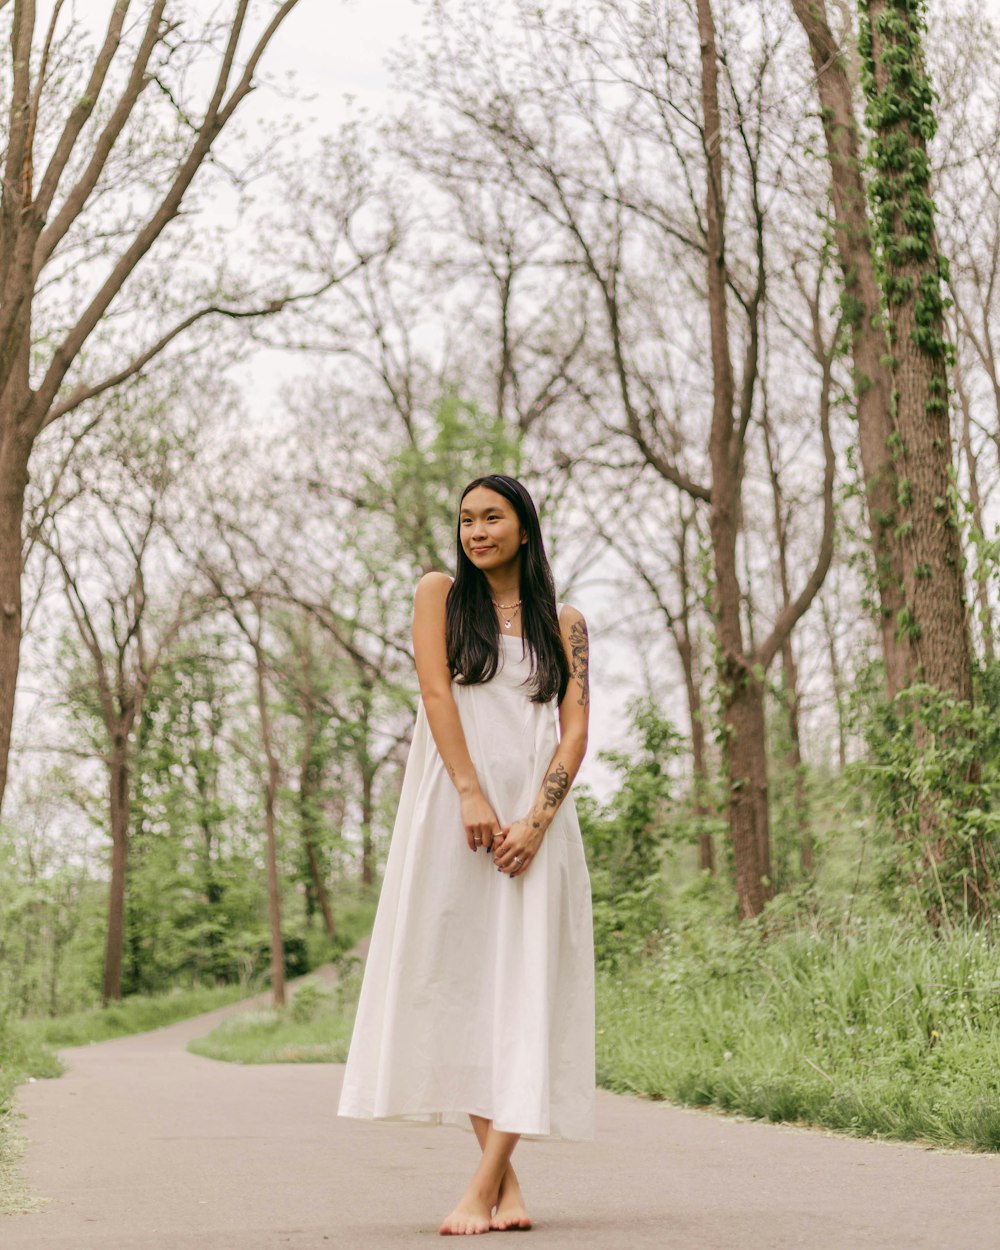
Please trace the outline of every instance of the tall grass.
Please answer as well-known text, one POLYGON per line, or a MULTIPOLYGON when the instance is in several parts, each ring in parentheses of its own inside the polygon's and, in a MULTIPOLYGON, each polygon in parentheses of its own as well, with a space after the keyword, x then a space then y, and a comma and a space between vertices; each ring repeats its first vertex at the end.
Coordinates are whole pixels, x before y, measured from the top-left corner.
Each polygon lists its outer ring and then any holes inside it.
POLYGON ((224 1021, 205 1037, 193 1040, 187 1045, 190 1051, 211 1058, 244 1064, 286 1062, 293 1063, 342 1062, 346 1060, 360 985, 360 960, 346 954, 338 962, 338 980, 332 989, 325 989, 316 980, 307 980, 296 989, 289 1005, 283 1010, 270 1009, 239 1014, 224 1021))
POLYGON ((839 929, 818 922, 797 924, 765 938, 762 927, 697 924, 663 935, 659 952, 598 977, 598 1067, 600 1083, 608 1088, 697 1105, 709 1105, 773 1121, 805 1122, 855 1134, 1000 1150, 1000 969, 997 943, 982 930, 966 927, 935 935, 922 925, 882 918, 839 929))

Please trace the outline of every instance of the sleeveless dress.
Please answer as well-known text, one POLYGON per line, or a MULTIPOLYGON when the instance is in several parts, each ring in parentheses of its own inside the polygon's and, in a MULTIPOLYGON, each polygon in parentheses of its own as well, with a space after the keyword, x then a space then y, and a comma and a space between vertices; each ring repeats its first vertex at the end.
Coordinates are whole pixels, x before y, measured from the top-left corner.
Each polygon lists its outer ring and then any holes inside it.
MULTIPOLYGON (((529 869, 513 879, 499 872, 482 847, 473 854, 465 839, 458 795, 434 743, 421 702, 407 763, 343 1083, 338 1114, 357 1118, 467 1124, 469 1112, 492 1120, 497 1129, 529 1136, 589 1140, 594 1132, 595 1074, 594 966, 590 885, 577 815, 570 792, 563 800, 529 869)), ((529 814, 558 742, 557 706, 530 702, 529 662, 520 637, 501 636, 501 667, 489 683, 451 686, 482 791, 503 826, 529 814)))

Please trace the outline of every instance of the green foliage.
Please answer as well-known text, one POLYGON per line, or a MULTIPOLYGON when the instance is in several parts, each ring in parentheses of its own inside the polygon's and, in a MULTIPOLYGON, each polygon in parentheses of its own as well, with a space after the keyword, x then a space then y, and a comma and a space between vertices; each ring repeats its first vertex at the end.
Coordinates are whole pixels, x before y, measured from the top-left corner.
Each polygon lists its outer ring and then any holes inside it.
POLYGON ((325 988, 316 980, 306 981, 297 988, 289 1006, 284 1009, 240 1013, 226 1020, 205 1037, 191 1041, 188 1048, 195 1053, 221 1060, 240 1063, 344 1062, 349 1046, 360 983, 359 962, 347 956, 338 964, 338 980, 332 989, 325 988))
MULTIPOLYGON (((909 337, 921 352, 945 365, 952 361, 952 351, 942 322, 948 304, 944 294, 949 276, 948 261, 940 254, 934 228, 935 206, 930 192, 932 171, 927 148, 936 131, 935 96, 926 68, 922 44, 926 33, 925 0, 888 0, 873 22, 869 0, 859 0, 859 45, 869 130, 870 198, 873 210, 875 254, 887 317, 887 330, 892 351, 897 343, 896 317, 901 306, 913 302, 913 324, 909 337)), ((943 378, 938 378, 925 405, 929 417, 941 419, 947 411, 947 389, 943 378)))
POLYGON ((214 987, 179 988, 157 995, 135 995, 104 1008, 96 1007, 50 1018, 28 1017, 21 1022, 22 1035, 54 1047, 71 1047, 152 1030, 214 1009, 240 999, 246 993, 237 985, 214 987))
POLYGON ((996 973, 998 953, 995 941, 981 930, 958 925, 945 937, 933 935, 924 924, 882 919, 850 924, 817 913, 815 895, 775 900, 758 923, 729 924, 714 905, 700 915, 690 909, 685 924, 667 929, 657 955, 615 971, 601 970, 598 981, 598 1077, 604 1087, 697 1105, 708 1105, 774 1121, 801 1121, 855 1134, 1000 1150, 1000 1077, 995 1060, 1000 1044, 1000 1005, 996 973))
POLYGON ((452 565, 457 498, 455 493, 473 478, 497 471, 517 476, 521 466, 521 434, 499 417, 488 414, 450 389, 440 398, 427 431, 414 430, 409 444, 394 453, 384 479, 369 475, 365 491, 370 507, 392 515, 398 555, 422 568, 446 568, 452 565))
POLYGON ((855 697, 855 715, 868 747, 867 758, 854 766, 852 772, 870 796, 877 824, 895 836, 882 847, 881 892, 895 907, 935 915, 942 923, 978 911, 977 887, 984 867, 995 877, 1000 848, 1000 668, 994 664, 983 668, 977 673, 975 699, 972 704, 923 684, 914 684, 887 704, 876 672, 860 680, 855 697), (932 811, 936 848, 928 848, 920 837, 921 815, 932 811))
POLYGON ((638 746, 632 751, 608 751, 600 756, 619 774, 621 785, 608 803, 600 806, 586 791, 578 791, 576 802, 588 858, 594 904, 595 949, 599 964, 611 966, 654 943, 663 913, 662 863, 670 847, 696 840, 698 830, 687 809, 677 802, 674 794, 680 787, 669 769, 681 754, 683 742, 673 725, 661 716, 653 699, 641 699, 629 705, 638 746))

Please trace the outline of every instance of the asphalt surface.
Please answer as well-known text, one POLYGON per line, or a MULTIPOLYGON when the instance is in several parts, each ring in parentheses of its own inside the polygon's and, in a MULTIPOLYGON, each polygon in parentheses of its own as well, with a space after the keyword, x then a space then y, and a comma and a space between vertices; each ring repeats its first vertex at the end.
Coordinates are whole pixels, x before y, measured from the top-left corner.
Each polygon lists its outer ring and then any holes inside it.
MULTIPOLYGON (((29 1140, 22 1169, 34 1193, 46 1200, 41 1212, 0 1218, 0 1246, 7 1250, 317 1250, 430 1246, 473 1167, 477 1148, 469 1131, 351 1122, 335 1116, 342 1067, 329 1065, 230 1065, 189 1054, 184 1046, 245 1003, 155 1031, 62 1052, 69 1070, 61 1078, 23 1086, 18 1099, 22 1134, 29 1140)), ((937 1152, 914 1146, 852 1140, 807 1130, 764 1125, 601 1093, 598 1104, 598 1136, 593 1143, 523 1142, 515 1158, 536 1228, 525 1236, 541 1250, 647 1250, 793 1250, 999 1250, 1000 1156, 937 1152)))

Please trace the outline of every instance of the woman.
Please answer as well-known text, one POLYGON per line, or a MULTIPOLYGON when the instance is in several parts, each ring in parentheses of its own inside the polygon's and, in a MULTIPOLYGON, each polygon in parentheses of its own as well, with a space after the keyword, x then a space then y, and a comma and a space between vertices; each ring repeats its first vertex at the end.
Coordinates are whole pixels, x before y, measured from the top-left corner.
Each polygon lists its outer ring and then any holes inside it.
POLYGON ((420 581, 415 598, 413 642, 421 695, 340 1101, 340 1115, 437 1123, 470 1120, 483 1153, 466 1191, 440 1228, 444 1235, 531 1227, 511 1158, 520 1135, 587 1139, 593 1135, 594 1077, 593 953, 589 883, 576 812, 567 794, 585 753, 589 705, 587 625, 570 605, 558 607, 534 504, 522 484, 501 474, 473 480, 460 499, 456 577, 430 572, 420 581))

